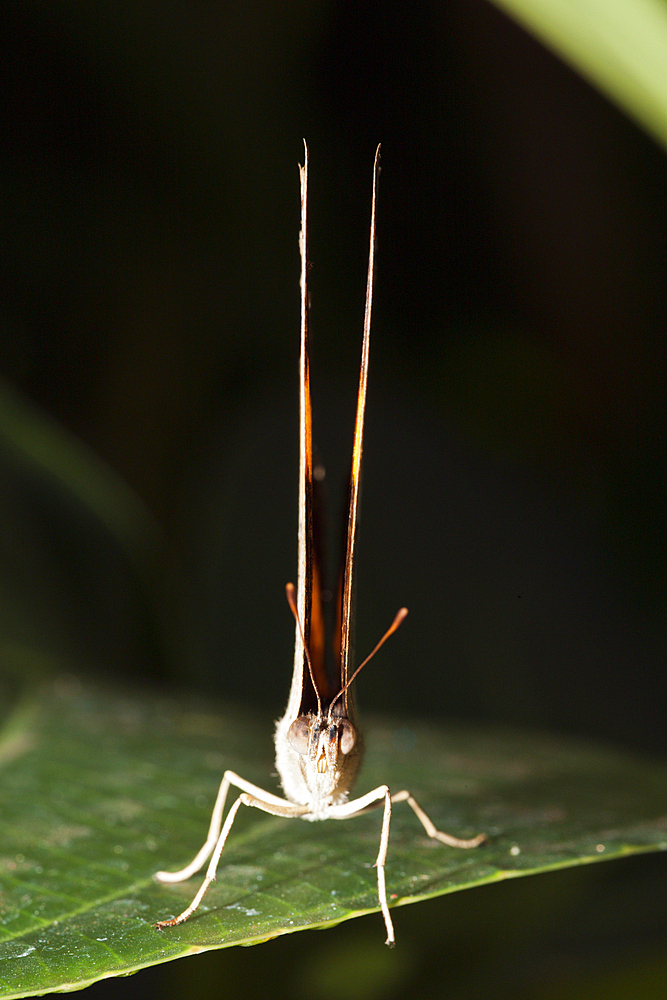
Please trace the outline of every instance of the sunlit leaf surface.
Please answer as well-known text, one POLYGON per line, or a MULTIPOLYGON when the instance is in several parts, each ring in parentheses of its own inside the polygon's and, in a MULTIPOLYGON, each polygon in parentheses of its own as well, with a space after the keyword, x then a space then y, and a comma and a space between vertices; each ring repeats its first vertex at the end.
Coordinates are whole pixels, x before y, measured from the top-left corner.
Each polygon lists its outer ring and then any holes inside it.
POLYGON ((524 25, 633 117, 664 146, 667 142, 667 6, 663 0, 493 0, 497 5, 524 25))

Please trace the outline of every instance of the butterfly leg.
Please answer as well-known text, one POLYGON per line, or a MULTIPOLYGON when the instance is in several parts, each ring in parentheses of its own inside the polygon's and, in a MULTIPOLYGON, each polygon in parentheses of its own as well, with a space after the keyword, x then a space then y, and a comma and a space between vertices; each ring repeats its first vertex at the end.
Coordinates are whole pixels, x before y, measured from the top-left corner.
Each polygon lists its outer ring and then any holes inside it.
POLYGON ((267 802, 271 802, 277 805, 284 804, 284 800, 265 791, 242 778, 230 770, 224 772, 217 796, 211 819, 206 841, 191 863, 179 871, 173 872, 159 871, 153 876, 156 880, 165 883, 174 883, 187 880, 199 871, 213 850, 219 838, 226 799, 230 786, 235 787, 267 802))
POLYGON ((394 930, 387 899, 385 877, 385 866, 387 854, 391 819, 392 798, 388 786, 383 785, 361 797, 350 802, 335 806, 330 813, 331 818, 340 819, 351 818, 384 805, 383 817, 379 850, 375 865, 377 872, 378 900, 385 923, 387 934, 386 944, 390 947, 394 947, 395 941, 394 930))
POLYGON ((153 876, 156 880, 165 883, 174 883, 186 880, 199 871, 213 850, 220 834, 222 817, 229 788, 232 783, 232 778, 236 777, 232 772, 226 771, 220 785, 212 815, 206 841, 191 863, 179 871, 173 872, 159 871, 153 876))
POLYGON ((387 786, 383 785, 355 800, 333 808, 330 814, 332 818, 341 819, 351 818, 380 807, 384 799, 384 807, 380 846, 376 862, 379 904, 384 918, 387 931, 387 945, 391 947, 395 944, 393 925, 388 906, 385 881, 385 866, 388 848, 392 804, 407 801, 422 824, 428 836, 450 846, 461 848, 474 848, 487 839, 484 833, 468 840, 460 839, 438 830, 407 789, 391 795, 387 786))
POLYGON ((238 809, 242 804, 261 809, 272 814, 287 817, 294 817, 302 815, 308 811, 308 807, 295 805, 265 791, 229 771, 224 776, 217 797, 206 842, 190 865, 176 873, 158 872, 155 878, 163 882, 182 881, 199 870, 209 855, 213 852, 205 877, 200 888, 189 906, 175 918, 155 923, 158 929, 183 923, 197 910, 211 883, 215 878, 220 858, 238 809), (231 806, 221 830, 220 824, 226 798, 230 785, 243 790, 231 806))
POLYGON ((476 847, 487 839, 486 834, 482 833, 471 839, 462 839, 438 830, 407 789, 391 795, 392 803, 406 801, 422 824, 428 836, 449 846, 467 849, 476 847))
POLYGON ((389 910, 386 891, 385 878, 385 867, 388 845, 391 816, 392 798, 386 785, 384 791, 384 806, 380 845, 376 862, 378 891, 378 898, 384 919, 387 932, 386 945, 393 948, 395 943, 394 929, 389 910))

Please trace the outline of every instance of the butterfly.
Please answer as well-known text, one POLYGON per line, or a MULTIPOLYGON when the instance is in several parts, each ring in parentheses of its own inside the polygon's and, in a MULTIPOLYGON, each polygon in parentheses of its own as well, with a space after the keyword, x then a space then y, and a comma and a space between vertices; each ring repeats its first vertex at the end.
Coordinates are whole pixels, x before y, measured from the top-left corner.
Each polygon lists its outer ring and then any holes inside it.
POLYGON ((362 351, 347 512, 345 553, 337 597, 333 649, 337 677, 332 681, 326 668, 322 567, 316 539, 316 472, 313 461, 308 316, 308 149, 305 143, 304 165, 300 167, 301 201, 300 255, 301 265, 300 434, 298 572, 296 589, 289 583, 286 588, 288 602, 296 621, 294 669, 286 712, 277 723, 275 733, 276 763, 285 798, 264 790, 231 771, 225 772, 218 792, 206 841, 191 863, 178 872, 158 872, 154 878, 166 884, 189 880, 211 857, 204 880, 189 906, 179 916, 156 923, 159 929, 185 922, 197 909, 215 877, 221 855, 239 807, 245 804, 276 816, 314 821, 348 819, 377 808, 384 810, 376 863, 378 900, 387 931, 387 945, 394 946, 395 936, 387 898, 385 875, 392 805, 404 801, 409 804, 430 837, 452 847, 473 848, 486 839, 484 833, 466 841, 439 831, 406 789, 392 794, 385 783, 355 799, 349 798, 361 764, 363 744, 354 717, 351 685, 359 672, 408 615, 403 607, 371 654, 352 673, 350 641, 354 563, 368 369, 375 251, 376 206, 380 156, 379 145, 374 160, 369 258, 362 351), (230 786, 241 792, 222 821, 230 786))

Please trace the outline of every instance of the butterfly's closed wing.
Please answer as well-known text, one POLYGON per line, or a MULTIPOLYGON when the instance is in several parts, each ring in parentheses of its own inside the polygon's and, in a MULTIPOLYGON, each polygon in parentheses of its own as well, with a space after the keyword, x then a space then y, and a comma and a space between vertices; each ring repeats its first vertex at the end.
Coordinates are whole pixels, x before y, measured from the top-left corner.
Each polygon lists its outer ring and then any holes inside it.
POLYGON ((295 656, 291 688, 286 712, 276 727, 276 763, 286 795, 292 801, 311 805, 313 818, 319 818, 334 805, 345 803, 361 765, 362 744, 352 718, 352 700, 349 692, 350 640, 354 561, 368 366, 375 236, 375 208, 379 162, 379 146, 374 167, 370 254, 361 366, 346 528, 346 543, 337 617, 337 634, 334 646, 339 669, 340 686, 332 690, 325 669, 320 565, 314 540, 314 497, 308 337, 308 264, 307 209, 308 153, 301 171, 301 314, 299 544, 295 656), (305 645, 310 655, 309 665, 305 645))

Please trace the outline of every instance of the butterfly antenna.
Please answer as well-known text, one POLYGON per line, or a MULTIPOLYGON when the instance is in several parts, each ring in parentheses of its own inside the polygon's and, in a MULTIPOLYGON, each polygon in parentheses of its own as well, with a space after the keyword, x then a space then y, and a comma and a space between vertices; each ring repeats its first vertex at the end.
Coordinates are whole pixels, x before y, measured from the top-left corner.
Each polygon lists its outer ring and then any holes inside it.
POLYGON ((350 678, 335 697, 329 707, 329 713, 337 700, 346 692, 362 669, 375 655, 388 638, 398 629, 408 614, 408 609, 403 606, 397 613, 391 625, 376 645, 372 651, 362 662, 356 669, 350 678))
MULTIPOLYGON (((305 639, 297 608, 295 593, 295 586, 291 583, 286 583, 286 593, 288 604, 296 622, 302 642, 303 647, 313 688, 317 697, 318 709, 318 715, 322 715, 320 694, 314 676, 310 655, 305 639)), ((378 645, 377 649, 394 628, 392 628, 378 645)))

